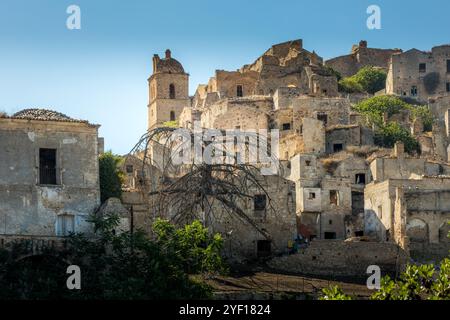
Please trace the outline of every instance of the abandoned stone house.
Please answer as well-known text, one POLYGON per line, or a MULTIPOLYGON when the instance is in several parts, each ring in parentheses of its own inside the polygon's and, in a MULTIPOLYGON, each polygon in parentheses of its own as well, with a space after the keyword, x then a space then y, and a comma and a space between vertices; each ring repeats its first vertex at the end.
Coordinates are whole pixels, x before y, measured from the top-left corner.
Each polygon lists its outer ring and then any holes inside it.
POLYGON ((325 65, 330 67, 340 73, 342 77, 349 77, 357 73, 362 68, 366 66, 372 66, 381 68, 388 72, 390 61, 393 54, 401 53, 403 51, 399 49, 387 49, 369 48, 367 41, 363 40, 357 45, 353 45, 350 54, 338 57, 325 61, 325 65))
POLYGON ((448 222, 450 218, 449 205, 450 182, 449 178, 450 166, 445 162, 433 162, 426 159, 410 158, 405 155, 402 143, 397 143, 392 157, 376 157, 370 164, 370 170, 373 181, 366 186, 364 206, 365 212, 365 229, 367 234, 376 236, 380 240, 385 241, 394 240, 404 246, 409 247, 412 257, 432 259, 436 257, 444 257, 448 254, 449 244, 448 234, 449 228, 448 222))
POLYGON ((72 232, 89 232, 91 228, 85 219, 100 206, 99 172, 98 157, 103 141, 98 136, 98 125, 94 125, 82 120, 76 120, 57 112, 43 109, 26 109, 9 116, 3 115, 0 119, 0 235, 31 236, 46 237, 65 236, 72 232))
POLYGON ((449 95, 450 91, 450 45, 444 45, 433 47, 430 52, 412 49, 402 53, 393 54, 389 65, 389 69, 386 86, 386 93, 412 98, 427 103, 429 98, 436 98, 442 96, 449 95))

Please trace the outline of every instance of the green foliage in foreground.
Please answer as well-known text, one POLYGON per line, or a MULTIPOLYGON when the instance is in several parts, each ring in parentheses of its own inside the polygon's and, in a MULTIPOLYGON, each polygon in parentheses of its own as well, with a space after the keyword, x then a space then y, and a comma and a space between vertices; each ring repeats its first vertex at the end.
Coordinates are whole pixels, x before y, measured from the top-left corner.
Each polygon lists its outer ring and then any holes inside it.
POLYGON ((224 264, 221 258, 222 239, 217 235, 209 235, 208 231, 198 221, 181 229, 177 229, 166 221, 159 220, 155 225, 155 231, 158 235, 157 240, 151 240, 142 231, 115 233, 120 218, 114 215, 105 218, 93 217, 92 220, 96 227, 95 238, 88 238, 82 234, 72 235, 68 240, 67 248, 64 252, 51 250, 42 255, 17 261, 18 250, 0 251, 0 299, 198 299, 211 297, 211 288, 189 276, 189 273, 224 271, 224 264), (66 270, 68 265, 78 265, 81 270, 81 290, 68 290, 66 286, 67 275, 66 270))
MULTIPOLYGON (((370 297, 371 300, 450 300, 450 259, 446 258, 441 262, 439 271, 435 270, 434 265, 408 265, 405 271, 401 275, 398 280, 393 280, 388 276, 381 278, 381 288, 370 297)), ((330 288, 323 288, 320 300, 353 300, 354 298, 343 293, 339 287, 335 286, 330 288)))

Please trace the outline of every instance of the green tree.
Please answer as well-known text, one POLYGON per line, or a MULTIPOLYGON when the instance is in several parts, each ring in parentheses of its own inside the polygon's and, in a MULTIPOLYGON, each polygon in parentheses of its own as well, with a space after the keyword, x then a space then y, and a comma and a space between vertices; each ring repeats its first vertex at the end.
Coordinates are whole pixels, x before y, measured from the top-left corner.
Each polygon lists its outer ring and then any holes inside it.
POLYGON ((342 78, 338 83, 338 89, 340 92, 351 93, 360 93, 364 92, 364 90, 360 83, 353 77, 342 78))
POLYGON ((190 273, 225 271, 224 264, 221 255, 221 251, 223 247, 223 240, 220 234, 210 234, 208 229, 203 226, 200 221, 197 220, 190 224, 184 226, 183 228, 177 229, 166 220, 159 219, 152 225, 157 238, 156 242, 165 250, 168 255, 173 255, 184 268, 185 272, 190 273))
POLYGON ((123 160, 120 156, 114 154, 110 151, 102 154, 99 158, 100 187, 101 199, 102 203, 108 199, 112 197, 120 198, 122 193, 122 185, 124 177, 122 171, 120 170, 120 166, 123 160))
POLYGON ((430 110, 427 106, 419 106, 410 104, 395 96, 389 95, 385 95, 381 96, 377 96, 365 99, 357 104, 353 107, 356 111, 366 116, 370 125, 374 124, 378 126, 383 126, 383 114, 387 113, 388 117, 398 113, 402 110, 410 110, 412 119, 420 118, 424 125, 424 131, 430 131, 434 120, 430 110))
POLYGON ((164 221, 158 221, 154 231, 158 233, 158 240, 154 241, 141 231, 116 233, 119 217, 114 214, 106 216, 92 216, 91 221, 95 227, 95 235, 76 234, 69 237, 64 250, 49 249, 45 254, 24 260, 17 260, 25 248, 20 247, 9 250, 0 250, 0 299, 122 299, 199 299, 211 297, 211 288, 193 277, 188 273, 218 272, 224 269, 223 263, 220 257, 221 239, 216 235, 209 235, 208 231, 196 222, 179 229, 164 221), (65 282, 67 278, 66 269, 69 264, 78 265, 81 270, 81 290, 68 290, 65 282))
POLYGON ((367 66, 362 68, 354 75, 350 77, 344 78, 339 81, 339 85, 340 91, 349 93, 360 92, 366 92, 370 94, 373 94, 385 88, 387 75, 384 71, 378 68, 370 66, 367 66))
POLYGON ((403 143, 405 148, 405 151, 411 154, 415 152, 420 153, 420 146, 416 139, 413 137, 409 131, 401 126, 396 122, 392 122, 382 126, 376 130, 374 137, 374 143, 379 146, 388 148, 392 148, 395 144, 395 143, 399 141, 403 143))
POLYGON ((385 88, 387 75, 383 70, 370 66, 366 66, 359 70, 356 75, 354 75, 355 79, 361 86, 365 92, 372 94, 381 90, 385 88))
POLYGON ((382 96, 377 96, 365 99, 360 102, 353 107, 356 111, 366 116, 368 121, 369 125, 375 124, 377 126, 383 126, 383 116, 386 112, 388 117, 398 113, 403 109, 407 109, 412 107, 397 97, 389 95, 384 95, 382 96))

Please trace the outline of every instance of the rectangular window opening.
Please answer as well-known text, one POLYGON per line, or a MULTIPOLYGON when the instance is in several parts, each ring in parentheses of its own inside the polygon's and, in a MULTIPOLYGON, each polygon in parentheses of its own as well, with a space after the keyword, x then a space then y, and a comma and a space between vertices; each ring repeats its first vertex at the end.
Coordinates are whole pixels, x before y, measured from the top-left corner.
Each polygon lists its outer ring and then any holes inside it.
POLYGON ((56 164, 56 149, 39 149, 39 183, 43 185, 57 185, 56 164))
POLYGON ((323 122, 325 126, 327 123, 327 118, 328 120, 327 114, 322 113, 318 113, 320 114, 317 114, 317 119, 323 122))
POLYGON ((334 232, 324 232, 324 239, 331 240, 336 239, 336 233, 334 232))
POLYGON ((257 243, 257 257, 260 258, 267 257, 271 255, 271 241, 267 240, 258 240, 257 243))
POLYGON ((419 72, 421 73, 425 73, 426 71, 426 63, 420 63, 419 66, 419 72))
POLYGON ((333 144, 333 151, 334 153, 341 152, 343 149, 343 144, 341 143, 337 143, 339 144, 333 144))
POLYGON ((361 173, 362 174, 356 174, 355 177, 355 184, 359 184, 363 185, 366 184, 365 174, 361 173))
POLYGON ((241 85, 237 85, 237 97, 243 97, 243 86, 241 85))
POLYGON ((339 192, 336 190, 330 190, 330 203, 331 205, 335 205, 338 206, 339 204, 339 192))

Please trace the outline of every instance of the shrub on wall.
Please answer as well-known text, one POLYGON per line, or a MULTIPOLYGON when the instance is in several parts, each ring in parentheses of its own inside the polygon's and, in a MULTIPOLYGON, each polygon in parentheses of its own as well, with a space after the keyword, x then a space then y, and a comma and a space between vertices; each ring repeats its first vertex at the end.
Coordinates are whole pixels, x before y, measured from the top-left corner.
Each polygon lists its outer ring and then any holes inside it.
POLYGON ((408 130, 402 127, 396 122, 392 122, 381 127, 375 132, 374 139, 374 143, 379 146, 388 148, 392 148, 395 144, 395 143, 399 141, 403 142, 405 149, 405 151, 411 154, 416 152, 420 154, 420 148, 419 144, 416 139, 412 136, 408 130))
POLYGON ((433 117, 427 105, 412 105, 395 96, 385 95, 383 96, 377 96, 366 99, 357 104, 353 107, 356 111, 366 116, 370 125, 374 124, 378 126, 383 126, 383 114, 387 113, 388 117, 407 109, 411 111, 412 120, 419 118, 422 120, 424 127, 424 131, 432 131, 433 117))
POLYGON ((114 155, 110 150, 100 156, 99 159, 100 185, 101 201, 102 203, 111 197, 120 198, 122 193, 122 184, 124 179, 123 174, 120 169, 120 166, 123 160, 120 156, 114 155))
POLYGON ((340 91, 349 93, 362 92, 366 92, 372 94, 381 90, 385 88, 387 75, 383 70, 371 66, 367 66, 360 69, 358 73, 350 77, 345 78, 339 81, 339 87, 340 91))

